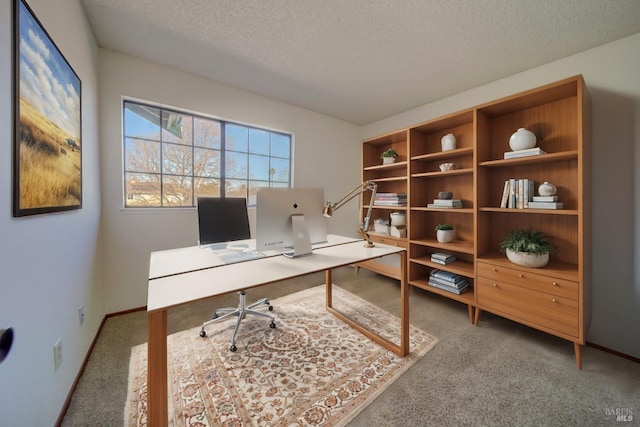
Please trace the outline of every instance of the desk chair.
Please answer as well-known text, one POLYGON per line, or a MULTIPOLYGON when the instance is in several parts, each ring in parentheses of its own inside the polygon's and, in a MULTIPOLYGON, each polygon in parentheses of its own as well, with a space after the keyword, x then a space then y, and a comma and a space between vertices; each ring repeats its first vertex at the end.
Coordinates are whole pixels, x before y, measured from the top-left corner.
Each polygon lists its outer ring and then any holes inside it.
MULTIPOLYGON (((251 238, 246 202, 246 198, 221 198, 199 197, 197 202, 199 231, 199 245, 210 245, 214 249, 218 248, 222 249, 226 247, 227 242, 249 239, 251 238)), ((247 306, 245 290, 239 292, 239 304, 237 308, 223 308, 215 310, 210 320, 203 323, 200 334, 203 338, 207 336, 205 328, 211 324, 221 321, 229 317, 237 316, 237 320, 231 343, 230 351, 235 352, 237 348, 235 343, 240 324, 247 314, 271 318, 270 328, 276 328, 274 316, 253 309, 263 304, 268 306, 269 311, 274 310, 267 298, 263 298, 247 306)))

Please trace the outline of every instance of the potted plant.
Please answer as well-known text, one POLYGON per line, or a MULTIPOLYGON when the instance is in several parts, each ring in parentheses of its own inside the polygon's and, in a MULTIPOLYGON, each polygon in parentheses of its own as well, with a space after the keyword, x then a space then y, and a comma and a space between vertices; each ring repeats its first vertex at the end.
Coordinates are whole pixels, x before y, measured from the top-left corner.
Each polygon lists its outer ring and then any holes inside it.
POLYGON ((399 155, 398 154, 394 149, 388 149, 386 150, 380 154, 380 158, 383 160, 383 164, 390 164, 395 162, 395 158, 399 155))
POLYGON ((518 229, 516 230, 508 230, 506 235, 500 245, 501 252, 506 253, 508 259, 515 264, 526 267, 543 267, 549 262, 549 254, 552 248, 546 240, 544 234, 540 231, 518 229))
POLYGON ((453 233, 454 227, 449 224, 444 223, 437 225, 435 228, 437 241, 443 243, 450 243, 453 239, 453 233))

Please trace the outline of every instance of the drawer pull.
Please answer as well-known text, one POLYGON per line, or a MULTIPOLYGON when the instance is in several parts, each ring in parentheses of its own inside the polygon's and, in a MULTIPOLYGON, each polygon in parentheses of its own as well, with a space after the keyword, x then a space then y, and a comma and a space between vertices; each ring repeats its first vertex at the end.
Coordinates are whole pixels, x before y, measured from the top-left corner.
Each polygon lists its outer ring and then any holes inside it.
POLYGON ((558 286, 557 282, 553 281, 555 282, 552 282, 552 285, 557 287, 558 286))
POLYGON ((495 272, 498 270, 495 268, 490 269, 494 272, 495 272))
POLYGON ((498 287, 496 283, 492 283, 494 284, 492 286, 497 288, 498 287))
POLYGON ((523 274, 519 273, 518 276, 518 277, 523 278, 523 274))
POLYGON ((553 303, 557 303, 558 302, 554 297, 552 300, 553 303))

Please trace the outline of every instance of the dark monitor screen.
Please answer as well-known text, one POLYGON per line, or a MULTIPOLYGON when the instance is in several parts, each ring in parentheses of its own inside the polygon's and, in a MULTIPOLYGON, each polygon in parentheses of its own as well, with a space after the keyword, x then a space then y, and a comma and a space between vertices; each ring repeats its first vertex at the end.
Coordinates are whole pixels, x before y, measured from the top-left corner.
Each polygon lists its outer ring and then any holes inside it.
POLYGON ((228 198, 198 197, 197 201, 199 234, 199 244, 204 245, 247 239, 251 238, 246 202, 246 198, 228 198))

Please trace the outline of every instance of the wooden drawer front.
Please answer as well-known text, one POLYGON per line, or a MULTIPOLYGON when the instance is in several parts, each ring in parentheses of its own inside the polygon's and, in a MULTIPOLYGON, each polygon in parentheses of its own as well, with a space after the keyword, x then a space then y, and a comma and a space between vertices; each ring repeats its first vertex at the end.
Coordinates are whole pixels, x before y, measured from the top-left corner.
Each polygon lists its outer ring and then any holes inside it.
POLYGON ((496 280, 507 283, 514 284, 536 291, 550 294, 555 296, 572 299, 577 301, 579 296, 579 290, 578 283, 566 280, 520 270, 508 268, 500 266, 478 262, 478 276, 496 280))
POLYGON ((388 245, 393 246, 402 247, 406 249, 408 248, 408 245, 407 240, 401 240, 389 238, 383 236, 375 235, 370 235, 371 238, 374 242, 388 245))
POLYGON ((577 301, 565 298, 532 291, 525 288, 486 278, 479 277, 476 290, 478 305, 497 310, 497 314, 503 313, 520 319, 578 337, 579 309, 577 301))

